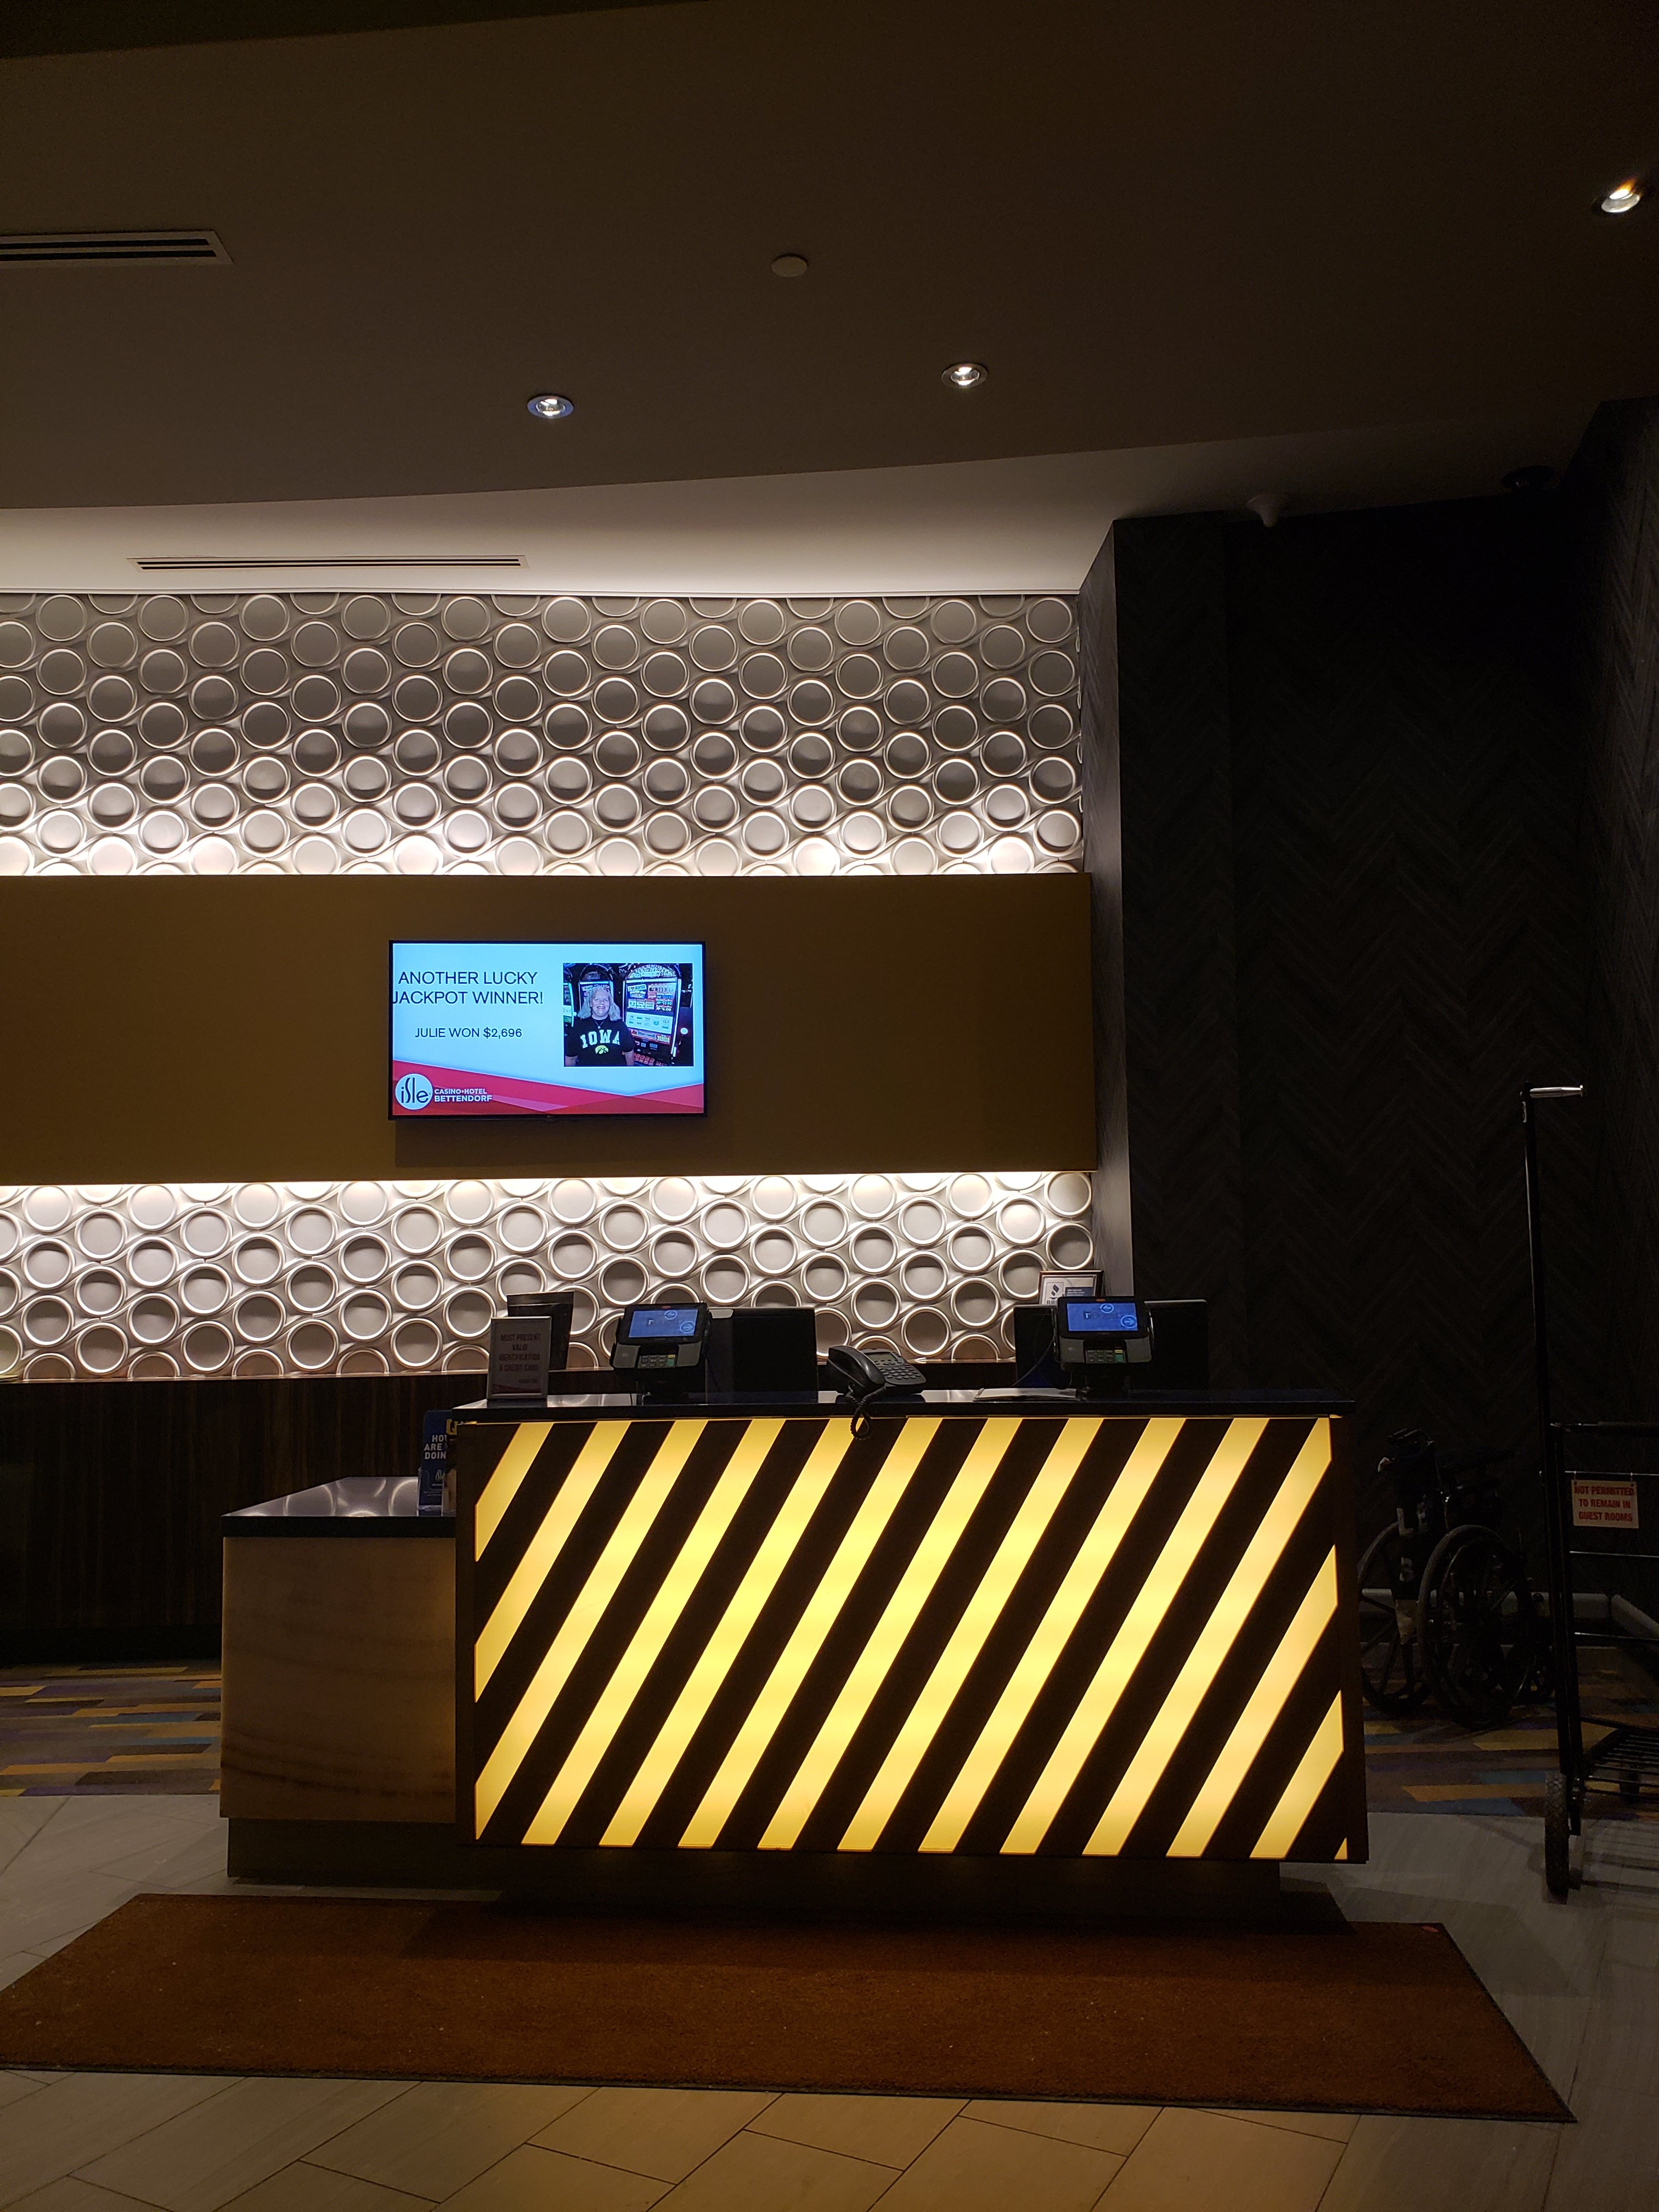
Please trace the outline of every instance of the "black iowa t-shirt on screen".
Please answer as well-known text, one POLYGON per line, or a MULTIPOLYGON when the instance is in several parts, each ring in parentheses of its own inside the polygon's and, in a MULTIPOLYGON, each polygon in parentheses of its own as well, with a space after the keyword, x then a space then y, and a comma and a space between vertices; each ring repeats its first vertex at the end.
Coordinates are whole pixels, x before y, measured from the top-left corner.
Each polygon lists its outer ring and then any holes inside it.
POLYGON ((566 1031, 565 1065, 601 1067, 626 1066, 628 1053, 637 1046, 622 1022, 614 1017, 603 1022, 591 1016, 572 1024, 566 1031))

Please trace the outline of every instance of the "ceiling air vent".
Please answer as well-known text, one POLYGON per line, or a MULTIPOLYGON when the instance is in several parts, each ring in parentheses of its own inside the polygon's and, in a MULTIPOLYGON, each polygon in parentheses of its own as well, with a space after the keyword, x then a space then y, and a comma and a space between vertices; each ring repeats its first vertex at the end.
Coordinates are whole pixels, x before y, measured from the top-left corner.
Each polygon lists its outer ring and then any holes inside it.
POLYGON ((133 556, 133 566, 145 573, 220 574, 235 572, 375 570, 518 569, 523 566, 521 556, 496 555, 469 556, 449 553, 431 556, 133 556))
POLYGON ((228 262, 230 258, 215 231, 199 229, 65 234, 27 234, 0 235, 0 264, 58 266, 147 263, 228 262))

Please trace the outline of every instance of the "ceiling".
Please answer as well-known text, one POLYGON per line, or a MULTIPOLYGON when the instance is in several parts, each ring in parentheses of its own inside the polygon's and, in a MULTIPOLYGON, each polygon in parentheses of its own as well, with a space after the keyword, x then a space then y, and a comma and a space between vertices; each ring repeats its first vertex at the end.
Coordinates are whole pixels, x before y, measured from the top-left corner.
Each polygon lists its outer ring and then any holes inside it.
POLYGON ((1488 493, 1517 452, 1567 459, 1583 423, 1571 411, 1347 433, 882 468, 528 490, 146 507, 0 510, 0 592, 358 588, 685 594, 1071 591, 1078 586, 1116 516, 1243 507, 1263 485, 1295 485, 1297 510, 1488 493), (192 564, 177 574, 136 569, 140 560, 195 563, 205 558, 239 564, 221 574, 192 564))
MULTIPOLYGON (((140 8, 131 0, 9 0, 0 21, 0 56, 114 51, 169 46, 320 35, 550 15, 647 3, 650 0, 240 0, 230 9, 220 0, 145 0, 140 8)), ((665 0, 665 4, 689 4, 690 0, 665 0)))
MULTIPOLYGON (((1369 8, 1204 0, 707 0, 431 24, 483 7, 367 0, 344 17, 423 27, 0 58, 0 232, 211 227, 230 258, 181 266, 0 270, 0 578, 68 562, 76 580, 149 551, 514 553, 538 580, 712 563, 731 588, 826 582, 836 563, 934 564, 934 581, 997 557, 1052 587, 1074 580, 1113 514, 1239 502, 1254 489, 1322 507, 1483 491, 1516 463, 1565 461, 1596 402, 1659 389, 1659 190, 1631 217, 1604 218, 1595 203, 1620 175, 1659 167, 1659 11, 1644 0, 1565 9, 1552 0, 1374 0, 1369 8), (532 421, 525 398, 551 387, 577 403, 567 423, 532 421), (939 371, 963 356, 989 365, 982 390, 950 391, 939 371), (797 281, 769 273, 786 249, 811 261, 797 281)), ((270 0, 234 21, 276 29, 319 13, 270 0)), ((111 9, 58 11, 83 31, 111 9)), ((161 9, 187 36, 199 9, 161 9)))

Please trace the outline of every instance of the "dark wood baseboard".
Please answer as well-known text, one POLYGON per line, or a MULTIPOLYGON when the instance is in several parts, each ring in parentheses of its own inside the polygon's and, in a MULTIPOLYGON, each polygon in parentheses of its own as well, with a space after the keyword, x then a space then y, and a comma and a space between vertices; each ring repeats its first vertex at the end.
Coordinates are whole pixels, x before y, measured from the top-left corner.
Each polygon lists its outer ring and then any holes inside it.
POLYGON ((576 1850, 529 1852, 465 1844, 452 1828, 425 1824, 229 1820, 228 1872, 258 1882, 429 1887, 498 1893, 549 1910, 626 1913, 658 1911, 835 1917, 899 1916, 908 1920, 1077 1917, 1261 1924, 1335 1913, 1327 1890, 1281 1884, 1279 1863, 921 1856, 895 1854, 807 1854, 576 1850))
POLYGON ((201 1626, 41 1629, 0 1629, 0 1667, 176 1665, 198 1662, 217 1668, 221 1654, 220 1632, 215 1625, 201 1626))

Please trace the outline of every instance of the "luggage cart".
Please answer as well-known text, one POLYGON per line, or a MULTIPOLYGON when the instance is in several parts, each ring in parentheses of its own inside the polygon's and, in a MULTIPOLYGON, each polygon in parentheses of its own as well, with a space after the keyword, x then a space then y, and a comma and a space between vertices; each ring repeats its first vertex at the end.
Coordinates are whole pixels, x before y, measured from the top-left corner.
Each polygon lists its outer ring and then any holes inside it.
MULTIPOLYGON (((1615 1792, 1626 1805, 1659 1788, 1659 1726, 1636 1724, 1607 1716, 1590 1716, 1591 1723, 1607 1731, 1587 1750, 1577 1650, 1581 1644, 1615 1640, 1620 1644, 1659 1645, 1659 1636, 1633 1632, 1615 1617, 1605 1629, 1580 1626, 1576 1614, 1574 1563, 1594 1559, 1617 1565, 1659 1565, 1659 1552, 1573 1543, 1575 1483, 1628 1486, 1632 1503, 1645 1493, 1651 1510, 1659 1507, 1659 1492, 1640 1491, 1637 1486, 1659 1484, 1659 1470, 1577 1464, 1595 1446, 1644 1442, 1659 1447, 1659 1425, 1609 1422, 1554 1424, 1547 1475, 1551 1623, 1556 1657, 1556 1711, 1559 1771, 1547 1779, 1544 1862, 1547 1887, 1557 1899, 1566 1897, 1571 1888, 1570 1838, 1580 1832, 1586 1796, 1592 1790, 1615 1792)), ((1633 1520, 1640 1527, 1640 1504, 1634 1505, 1633 1520)))
MULTIPOLYGON (((1632 1566, 1659 1564, 1659 1552, 1574 1543, 1576 1482, 1626 1484, 1632 1501, 1659 1480, 1659 1468, 1577 1465, 1586 1452, 1648 1443, 1659 1454, 1659 1425, 1601 1421, 1555 1423, 1552 1417, 1536 1116, 1539 1101, 1582 1097, 1583 1086, 1529 1086, 1522 1097, 1534 1333, 1534 1363, 1548 1563, 1549 1626, 1553 1658, 1559 1771, 1546 1782, 1545 1872, 1548 1892, 1560 1900, 1571 1892, 1571 1838, 1580 1833, 1586 1798, 1590 1790, 1614 1792, 1628 1805, 1659 1786, 1659 1726, 1638 1725, 1614 1717, 1590 1718, 1605 1734, 1587 1751, 1577 1657, 1580 1644, 1613 1641, 1613 1623, 1599 1632, 1579 1627, 1576 1607, 1575 1563, 1590 1558, 1632 1566)), ((1659 1636, 1632 1632, 1621 1623, 1617 1643, 1659 1645, 1659 1636)), ((1634 1504, 1631 1526, 1640 1527, 1639 1504, 1634 1504)), ((1601 1534, 1612 1539, 1617 1529, 1604 1527, 1601 1534)), ((1659 1492, 1647 1491, 1657 1510, 1659 1492)))

